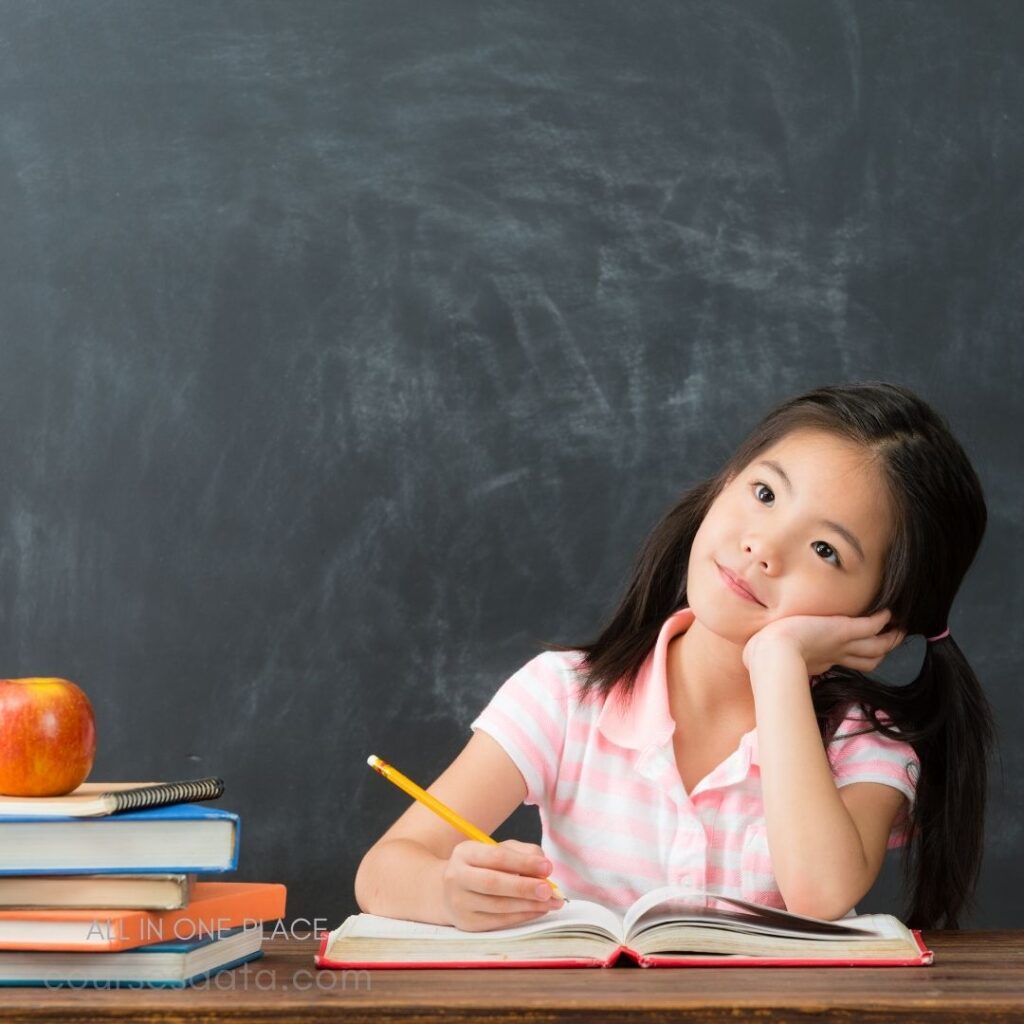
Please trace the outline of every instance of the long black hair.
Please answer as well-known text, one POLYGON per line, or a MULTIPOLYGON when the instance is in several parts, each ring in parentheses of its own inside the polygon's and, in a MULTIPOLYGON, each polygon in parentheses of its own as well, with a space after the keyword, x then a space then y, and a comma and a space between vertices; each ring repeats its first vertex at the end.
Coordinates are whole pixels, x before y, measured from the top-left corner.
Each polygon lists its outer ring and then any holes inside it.
MULTIPOLYGON (((890 492, 896 518, 879 590, 865 616, 887 607, 893 614, 887 628, 933 636, 945 631, 955 594, 981 543, 988 515, 981 484, 965 452, 942 417, 909 389, 887 382, 863 381, 811 390, 779 405, 760 421, 717 475, 689 489, 655 526, 637 556, 626 592, 603 632, 592 643, 572 646, 547 643, 547 649, 583 651, 580 699, 617 690, 627 699, 667 617, 687 604, 686 571, 693 539, 707 511, 724 486, 764 451, 796 429, 816 429, 859 444, 873 454, 890 492)), ((978 679, 952 636, 927 644, 922 668, 911 684, 891 685, 838 665, 819 676, 811 692, 825 750, 851 706, 859 706, 879 733, 911 743, 921 762, 903 855, 904 921, 911 928, 958 928, 960 913, 971 906, 981 864, 989 755, 995 738, 991 710, 978 679)))

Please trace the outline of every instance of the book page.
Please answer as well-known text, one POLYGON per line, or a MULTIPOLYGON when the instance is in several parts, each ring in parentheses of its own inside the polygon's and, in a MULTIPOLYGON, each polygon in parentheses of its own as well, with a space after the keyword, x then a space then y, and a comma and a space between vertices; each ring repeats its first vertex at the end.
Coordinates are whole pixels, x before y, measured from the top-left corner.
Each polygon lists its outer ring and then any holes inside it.
MULTIPOLYGON (((798 937, 803 935, 816 938, 851 938, 882 935, 875 927, 874 915, 843 919, 842 923, 821 920, 719 894, 668 886, 653 890, 636 901, 625 916, 624 926, 628 941, 649 928, 669 922, 684 922, 697 925, 716 926, 733 931, 798 937)), ((892 933, 888 928, 884 934, 892 933)))
POLYGON ((332 934, 332 938, 353 937, 432 941, 487 941, 513 939, 538 935, 557 935, 596 934, 617 943, 623 941, 622 919, 614 912, 598 904, 573 898, 558 910, 550 912, 538 921, 508 928, 485 931, 466 931, 453 927, 379 916, 365 913, 351 916, 332 934))

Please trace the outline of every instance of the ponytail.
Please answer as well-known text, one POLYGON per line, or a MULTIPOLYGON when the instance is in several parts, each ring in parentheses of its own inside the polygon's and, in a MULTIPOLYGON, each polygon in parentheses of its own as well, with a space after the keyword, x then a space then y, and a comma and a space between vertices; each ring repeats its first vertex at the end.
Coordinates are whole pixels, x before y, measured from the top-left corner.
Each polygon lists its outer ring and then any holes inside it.
POLYGON ((918 737, 911 741, 922 763, 916 794, 912 832, 903 862, 904 889, 907 894, 906 923, 912 928, 959 928, 961 914, 971 909, 982 862, 989 755, 994 744, 995 730, 991 709, 977 677, 952 636, 926 645, 925 659, 917 683, 919 693, 913 717, 918 724, 918 737))
POLYGON ((812 689, 812 700, 826 747, 851 705, 859 705, 871 723, 870 730, 909 743, 918 755, 920 768, 907 828, 907 844, 903 852, 903 884, 906 900, 903 918, 908 927, 924 929, 957 929, 962 914, 970 909, 982 859, 989 756, 994 740, 994 725, 990 707, 976 675, 951 636, 926 645, 925 659, 917 678, 905 685, 885 684, 839 665, 828 671, 812 689))

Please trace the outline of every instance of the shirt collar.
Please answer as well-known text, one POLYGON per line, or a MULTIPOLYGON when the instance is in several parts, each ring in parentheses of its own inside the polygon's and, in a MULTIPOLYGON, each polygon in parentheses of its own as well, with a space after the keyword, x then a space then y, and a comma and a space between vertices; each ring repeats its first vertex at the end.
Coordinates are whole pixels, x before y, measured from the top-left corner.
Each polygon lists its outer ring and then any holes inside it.
POLYGON ((675 723, 670 714, 668 696, 666 663, 668 642, 675 636, 685 631, 693 621, 695 615, 688 607, 672 614, 663 624, 654 648, 640 667, 628 703, 624 703, 625 694, 619 687, 606 698, 598 718, 597 729, 609 740, 620 746, 640 750, 665 744, 675 731, 675 723))
MULTIPOLYGON (((605 700, 597 721, 597 728, 608 740, 620 746, 641 751, 667 744, 676 730, 669 708, 667 673, 667 648, 670 641, 689 627, 694 619, 694 613, 687 607, 672 614, 663 624, 654 648, 640 667, 629 701, 625 704, 623 690, 617 689, 605 700)), ((759 764, 756 726, 742 737, 740 746, 749 748, 751 762, 759 764)))

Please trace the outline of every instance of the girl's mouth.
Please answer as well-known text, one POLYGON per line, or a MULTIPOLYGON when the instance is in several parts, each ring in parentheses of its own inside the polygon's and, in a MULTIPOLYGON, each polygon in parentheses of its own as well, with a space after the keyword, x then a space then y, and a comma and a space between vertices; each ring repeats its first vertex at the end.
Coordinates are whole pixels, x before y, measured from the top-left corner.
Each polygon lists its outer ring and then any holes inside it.
POLYGON ((716 563, 721 578, 728 588, 741 597, 748 601, 758 604, 763 607, 763 603, 759 601, 741 580, 729 571, 716 563))

